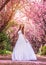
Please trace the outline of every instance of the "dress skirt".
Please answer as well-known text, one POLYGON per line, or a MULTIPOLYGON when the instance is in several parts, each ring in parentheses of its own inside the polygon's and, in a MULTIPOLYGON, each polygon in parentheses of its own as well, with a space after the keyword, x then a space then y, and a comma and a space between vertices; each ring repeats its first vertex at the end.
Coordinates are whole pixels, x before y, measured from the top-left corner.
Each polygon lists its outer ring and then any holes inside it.
POLYGON ((13 50, 12 56, 12 60, 37 60, 36 56, 32 47, 28 40, 24 38, 24 37, 21 31, 18 32, 19 36, 15 46, 13 50))

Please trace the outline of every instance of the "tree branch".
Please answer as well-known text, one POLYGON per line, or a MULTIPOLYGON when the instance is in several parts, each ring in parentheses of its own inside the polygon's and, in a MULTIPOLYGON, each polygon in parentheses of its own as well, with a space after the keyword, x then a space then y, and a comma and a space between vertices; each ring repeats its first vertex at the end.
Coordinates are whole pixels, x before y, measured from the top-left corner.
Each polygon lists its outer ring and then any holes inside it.
POLYGON ((0 7, 0 11, 1 11, 10 0, 7 0, 3 3, 5 4, 1 4, 3 5, 0 7))

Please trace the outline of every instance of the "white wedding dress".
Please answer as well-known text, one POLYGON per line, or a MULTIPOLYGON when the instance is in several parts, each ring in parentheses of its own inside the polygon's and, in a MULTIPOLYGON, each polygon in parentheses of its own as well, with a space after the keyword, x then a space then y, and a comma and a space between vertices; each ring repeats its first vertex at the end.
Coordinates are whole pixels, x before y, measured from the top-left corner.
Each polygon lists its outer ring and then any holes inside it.
POLYGON ((25 39, 21 31, 21 30, 18 32, 19 36, 15 46, 13 50, 12 56, 12 60, 37 60, 36 56, 31 45, 28 40, 25 39))

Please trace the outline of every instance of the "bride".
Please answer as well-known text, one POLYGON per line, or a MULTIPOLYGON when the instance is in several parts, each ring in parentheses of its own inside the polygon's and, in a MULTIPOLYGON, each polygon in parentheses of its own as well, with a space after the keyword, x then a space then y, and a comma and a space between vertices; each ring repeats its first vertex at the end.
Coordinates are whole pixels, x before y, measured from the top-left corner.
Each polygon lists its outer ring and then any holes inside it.
POLYGON ((32 47, 29 41, 26 39, 25 38, 23 34, 23 30, 21 29, 24 29, 20 26, 18 33, 19 36, 15 46, 13 50, 12 56, 12 60, 37 60, 36 56, 32 47))

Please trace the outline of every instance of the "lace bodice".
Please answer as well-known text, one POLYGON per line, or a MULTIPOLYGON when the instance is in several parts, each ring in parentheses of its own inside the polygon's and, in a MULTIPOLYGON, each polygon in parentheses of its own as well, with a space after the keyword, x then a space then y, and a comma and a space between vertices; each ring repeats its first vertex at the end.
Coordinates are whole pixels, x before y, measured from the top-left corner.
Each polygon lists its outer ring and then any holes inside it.
POLYGON ((18 34, 21 34, 22 33, 20 29, 18 32, 18 34))

